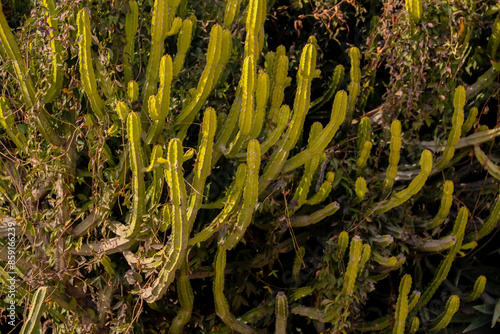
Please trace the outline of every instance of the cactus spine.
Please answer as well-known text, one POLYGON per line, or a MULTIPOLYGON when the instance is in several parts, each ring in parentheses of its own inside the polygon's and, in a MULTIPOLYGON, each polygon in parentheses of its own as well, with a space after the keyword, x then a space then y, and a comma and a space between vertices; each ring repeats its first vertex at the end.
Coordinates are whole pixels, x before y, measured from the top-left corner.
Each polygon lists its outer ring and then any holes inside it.
POLYGON ((395 194, 386 202, 377 208, 374 212, 375 215, 386 212, 397 206, 398 206, 410 199, 414 195, 419 192, 425 183, 432 169, 432 155, 430 151, 424 150, 421 156, 421 171, 409 185, 407 188, 395 194))
POLYGON ((397 301, 395 317, 395 324, 393 330, 393 334, 404 334, 405 330, 405 325, 409 310, 408 305, 408 295, 410 291, 412 280, 410 275, 406 274, 403 277, 400 283, 399 290, 399 295, 397 301))
POLYGON ((132 65, 134 61, 134 40, 137 32, 138 26, 138 3, 134 0, 129 1, 129 6, 130 10, 126 15, 125 24, 126 40, 126 44, 124 48, 123 61, 123 66, 124 76, 125 82, 129 82, 132 78, 133 73, 132 70, 132 65))
POLYGON ((458 310, 460 304, 460 300, 458 296, 454 295, 450 296, 447 302, 445 307, 445 311, 439 316, 435 319, 434 324, 429 330, 431 332, 436 332, 442 329, 447 326, 450 321, 452 317, 458 310))
POLYGON ((391 123, 391 139, 390 146, 389 165, 386 172, 386 175, 383 186, 384 192, 389 192, 393 185, 397 174, 398 166, 400 158, 401 142, 401 122, 398 120, 396 120, 391 123))
POLYGON ((90 102, 93 111, 100 119, 105 117, 103 101, 101 99, 98 92, 92 61, 91 50, 91 43, 92 39, 91 36, 90 19, 86 9, 81 9, 78 13, 77 21, 78 25, 79 51, 80 74, 84 89, 85 92, 90 102))
POLYGON ((288 309, 288 303, 286 295, 282 292, 278 292, 276 299, 275 316, 276 314, 275 333, 278 334, 286 334, 287 320, 289 310, 288 309))

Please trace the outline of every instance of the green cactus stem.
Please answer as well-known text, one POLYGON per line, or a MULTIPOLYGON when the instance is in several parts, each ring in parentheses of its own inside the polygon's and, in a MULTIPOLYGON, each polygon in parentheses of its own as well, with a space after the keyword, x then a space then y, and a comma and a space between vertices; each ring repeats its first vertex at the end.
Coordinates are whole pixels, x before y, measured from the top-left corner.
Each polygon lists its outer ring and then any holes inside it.
POLYGON ((405 0, 405 7, 406 11, 410 16, 411 19, 414 24, 418 24, 421 18, 422 12, 422 0, 405 0))
POLYGON ((229 59, 232 41, 230 32, 221 28, 221 26, 216 24, 212 27, 207 54, 207 62, 193 97, 189 103, 184 103, 183 109, 174 122, 182 129, 178 134, 179 139, 183 139, 188 128, 193 121, 197 113, 205 102, 209 94, 215 85, 222 72, 223 68, 229 59))
POLYGON ((361 80, 360 61, 361 55, 359 49, 353 46, 349 51, 350 61, 351 59, 350 79, 350 83, 348 87, 349 95, 347 106, 346 121, 347 119, 346 126, 350 125, 355 109, 356 102, 361 89, 361 80))
POLYGON ((343 231, 339 234, 337 243, 339 247, 338 250, 338 254, 337 254, 339 259, 342 259, 346 250, 347 250, 349 243, 349 237, 347 232, 345 231, 343 231))
POLYGON ((139 96, 139 87, 137 82, 133 80, 131 80, 128 82, 127 91, 127 98, 128 98, 130 103, 133 103, 137 101, 139 96))
POLYGON ((143 216, 145 212, 144 194, 145 190, 144 181, 144 171, 142 157, 142 147, 140 142, 141 128, 140 118, 137 113, 132 112, 128 114, 127 123, 127 131, 129 150, 130 166, 133 176, 133 200, 129 228, 125 236, 127 238, 132 238, 137 235, 141 228, 143 216))
POLYGON ((500 180, 500 167, 491 161, 485 153, 480 149, 478 145, 474 145, 474 154, 478 161, 483 165, 490 175, 498 180, 500 180))
POLYGON ((91 43, 92 39, 91 34, 90 19, 86 9, 79 10, 77 19, 78 27, 79 51, 80 75, 83 85, 84 90, 90 102, 92 109, 98 118, 102 119, 105 117, 104 106, 98 91, 92 62, 91 47, 91 43))
POLYGON ((298 250, 294 259, 294 262, 292 270, 292 278, 297 286, 300 280, 300 276, 299 275, 304 263, 303 258, 305 254, 305 248, 301 245, 298 250))
POLYGON ((181 266, 177 281, 177 291, 179 303, 181 308, 178 312, 177 316, 173 320, 169 329, 169 333, 174 334, 181 334, 185 325, 189 322, 191 316, 194 303, 194 295, 191 286, 188 274, 186 262, 181 266))
POLYGON ((24 150, 27 145, 27 140, 25 136, 17 130, 15 123, 14 115, 10 113, 6 97, 1 96, 0 99, 0 123, 3 127, 7 134, 15 144, 19 150, 24 150))
POLYGON ((340 91, 336 94, 332 109, 330 121, 320 134, 315 139, 308 149, 305 150, 296 155, 288 161, 286 163, 283 168, 283 172, 286 173, 291 171, 301 166, 313 156, 323 151, 331 141, 345 118, 347 105, 347 95, 345 91, 340 91))
POLYGON ((165 0, 155 0, 153 10, 151 29, 151 49, 146 72, 146 77, 143 90, 143 105, 147 105, 147 102, 156 89, 156 84, 158 76, 158 71, 160 64, 160 59, 163 55, 164 51, 164 40, 172 28, 173 17, 180 1, 173 1, 169 2, 165 0))
POLYGON ((160 64, 160 84, 157 96, 151 95, 148 101, 148 111, 151 118, 153 120, 153 124, 149 130, 145 141, 147 145, 156 142, 164 127, 166 117, 168 116, 170 109, 170 99, 171 83, 173 78, 172 61, 171 57, 168 54, 162 57, 160 64))
POLYGON ((406 274, 401 280, 399 288, 399 293, 396 306, 395 319, 395 324, 393 328, 393 334, 404 334, 405 330, 405 325, 409 310, 408 307, 408 295, 411 289, 412 279, 410 275, 406 274))
POLYGON ((369 157, 372 146, 372 142, 370 141, 365 141, 359 156, 358 160, 356 161, 357 173, 360 174, 363 172, 369 157))
POLYGON ((126 122, 130 111, 129 108, 125 102, 121 101, 119 102, 118 102, 115 108, 115 110, 118 116, 122 123, 124 123, 126 122))
POLYGON ((48 13, 47 21, 50 28, 49 33, 50 39, 51 39, 49 43, 52 54, 51 67, 51 75, 49 79, 49 88, 43 98, 43 103, 51 103, 59 96, 62 88, 64 73, 63 69, 64 65, 62 57, 63 48, 60 42, 56 38, 59 34, 56 8, 54 0, 43 0, 42 5, 47 9, 48 13))
POLYGON ((213 289, 214 295, 216 313, 222 321, 234 331, 239 333, 250 334, 254 332, 252 328, 238 320, 235 317, 231 312, 227 301, 224 294, 224 272, 226 265, 226 249, 223 247, 218 247, 215 263, 215 273, 213 289))
POLYGON ((461 132, 464 120, 464 108, 466 101, 466 95, 464 86, 458 86, 455 91, 453 103, 454 107, 454 111, 452 119, 452 128, 449 135, 442 157, 437 161, 435 168, 437 170, 443 169, 454 156, 455 148, 461 136, 461 132))
POLYGON ((186 212, 186 202, 187 198, 182 169, 182 159, 183 153, 181 141, 175 137, 168 144, 166 177, 170 195, 172 201, 171 212, 172 229, 171 234, 171 243, 167 244, 159 253, 164 256, 164 262, 157 279, 153 284, 142 292, 142 298, 149 303, 154 302, 163 296, 172 282, 175 276, 175 272, 179 267, 183 260, 186 252, 188 241, 188 236, 186 212))
POLYGON ((381 254, 377 251, 372 251, 372 256, 373 260, 379 264, 384 267, 390 268, 395 267, 398 263, 398 258, 394 256, 385 256, 381 254))
POLYGON ((323 208, 309 215, 298 216, 294 216, 290 218, 290 220, 292 227, 302 227, 311 225, 315 224, 328 217, 334 214, 340 207, 337 201, 329 204, 323 208))
POLYGON ((497 59, 496 56, 497 51, 500 44, 500 13, 496 18, 493 24, 493 27, 491 36, 488 45, 488 50, 490 54, 491 59, 494 61, 497 59))
POLYGON ((386 172, 386 176, 383 185, 384 193, 388 193, 392 188, 397 174, 398 166, 400 158, 400 152, 402 144, 401 139, 401 122, 398 120, 396 120, 391 123, 391 140, 390 144, 389 165, 386 172))
POLYGON ((468 116, 464 123, 463 123, 461 132, 462 136, 466 135, 472 128, 474 124, 476 121, 478 114, 478 109, 477 107, 473 107, 469 112, 468 116))
POLYGON ((424 227, 428 229, 433 229, 441 225, 445 220, 449 213, 449 211, 453 202, 453 196, 454 186, 453 181, 447 180, 444 185, 443 192, 443 198, 442 196, 440 207, 435 217, 428 223, 424 227))
POLYGON ((344 275, 344 282, 342 294, 346 296, 350 296, 354 293, 354 289, 359 265, 361 259, 362 249, 362 242, 360 236, 354 236, 351 240, 349 254, 349 260, 348 265, 346 271, 344 275))
POLYGON ((32 297, 30 310, 28 316, 24 322, 20 332, 22 334, 41 333, 42 329, 41 327, 42 325, 40 319, 43 313, 45 306, 46 305, 44 301, 46 297, 47 291, 47 287, 39 287, 32 297))
POLYGON ((272 146, 276 144, 283 133, 288 123, 290 115, 290 109, 288 105, 282 105, 279 111, 278 120, 276 126, 270 131, 265 140, 261 145, 261 154, 264 155, 272 146))
POLYGON ((134 52, 135 37, 137 33, 138 27, 138 3, 134 0, 128 2, 130 10, 127 12, 125 21, 126 43, 124 48, 123 59, 123 69, 125 82, 131 82, 133 74, 132 69, 132 65, 134 62, 134 52))
POLYGON ((311 102, 310 110, 313 112, 321 108, 325 104, 333 98, 335 93, 338 91, 340 86, 344 79, 344 75, 345 71, 343 65, 337 65, 334 70, 332 76, 331 83, 328 89, 324 95, 317 99, 311 102))
POLYGON ((239 9, 242 1, 240 0, 230 0, 226 2, 226 3, 223 23, 224 21, 224 29, 226 29, 230 30, 232 24, 234 20, 239 12, 239 9))
POLYGON ((291 78, 287 76, 289 63, 288 57, 285 54, 285 49, 282 45, 276 49, 276 59, 274 63, 273 70, 271 73, 270 80, 272 86, 270 95, 271 99, 271 103, 268 118, 271 122, 275 124, 278 122, 280 106, 281 106, 283 101, 285 88, 291 83, 291 78))
POLYGON ((275 326, 275 334, 286 334, 287 320, 289 311, 288 308, 288 303, 286 295, 282 292, 278 292, 277 297, 276 295, 275 310, 276 321, 275 326))
POLYGON ((358 130, 357 147, 360 152, 362 150, 364 146, 366 141, 371 141, 371 133, 372 131, 370 118, 368 117, 363 117, 360 121, 359 123, 358 130))
POLYGON ((414 316, 420 309, 424 305, 430 300, 439 286, 444 280, 448 274, 451 268, 451 266, 456 256, 460 250, 464 236, 465 227, 468 219, 468 211, 466 207, 462 207, 459 211, 453 228, 452 235, 456 237, 455 244, 450 249, 446 256, 439 266, 433 279, 424 292, 411 312, 410 318, 414 316))
POLYGON ((243 163, 238 166, 236 173, 235 179, 229 187, 227 194, 220 203, 225 203, 222 210, 212 222, 201 231, 189 240, 189 246, 191 246, 204 241, 208 239, 224 225, 228 223, 230 215, 235 210, 241 198, 247 173, 247 165, 243 163))
POLYGON ((452 294, 449 298, 446 304, 444 312, 437 317, 433 322, 429 331, 430 333, 436 332, 446 327, 455 313, 457 312, 460 305, 460 300, 458 296, 452 294))
POLYGON ((180 29, 179 35, 177 41, 177 52, 174 58, 173 65, 173 77, 177 76, 184 65, 186 56, 187 53, 191 44, 191 40, 193 35, 193 20, 189 18, 184 20, 180 29))
POLYGON ((415 334, 418 330, 420 326, 420 322, 419 318, 415 316, 414 318, 413 316, 410 326, 409 333, 411 334, 415 334))
POLYGON ((257 63, 259 56, 259 54, 262 48, 261 41, 259 40, 261 32, 263 28, 265 17, 267 3, 263 0, 249 0, 249 2, 246 11, 247 12, 246 19, 246 38, 245 42, 244 53, 245 57, 252 56, 257 63))
POLYGON ((258 196, 258 185, 259 179, 258 177, 260 165, 260 143, 255 139, 249 142, 247 150, 247 168, 245 184, 243 191, 243 205, 239 212, 237 221, 232 232, 229 236, 223 243, 223 247, 227 249, 232 249, 239 241, 243 236, 251 221, 253 214, 255 205, 257 204, 258 196))
POLYGON ((486 284, 487 280, 485 276, 481 275, 477 279, 474 285, 473 290, 469 295, 464 298, 463 297, 463 301, 467 303, 470 302, 477 300, 484 291, 486 284))
POLYGON ((310 205, 314 205, 322 203, 329 195, 332 189, 334 180, 335 180, 335 174, 332 172, 328 172, 325 179, 327 179, 321 184, 319 191, 306 201, 306 204, 310 205))
POLYGON ((202 127, 202 138, 198 150, 198 154, 194 169, 194 178, 192 183, 192 187, 187 215, 188 223, 188 230, 190 231, 203 200, 203 194, 207 177, 209 176, 211 169, 214 137, 216 132, 217 122, 217 118, 215 110, 212 108, 207 108, 204 115, 202 127))
POLYGON ((367 187, 366 180, 362 177, 358 177, 355 183, 355 192, 359 201, 363 200, 364 197, 367 191, 367 187))
POLYGON ((449 249, 450 248, 456 243, 456 237, 453 235, 449 235, 437 240, 426 240, 424 241, 416 247, 419 251, 426 252, 438 252, 449 249))
POLYGON ((402 204, 408 200, 414 195, 419 192, 425 183, 429 175, 432 170, 432 155, 430 151, 424 150, 422 153, 420 161, 421 161, 421 171, 409 185, 407 188, 395 194, 386 202, 380 205, 375 209, 374 214, 376 215, 387 212, 393 208, 398 206, 402 204))
MULTIPOLYGON (((498 222, 500 219, 500 198, 497 198, 497 199, 490 212, 490 214, 486 221, 479 231, 478 232, 476 237, 475 235, 475 240, 478 241, 491 233, 496 226, 498 222)), ((467 239, 470 240, 469 236, 467 239)))

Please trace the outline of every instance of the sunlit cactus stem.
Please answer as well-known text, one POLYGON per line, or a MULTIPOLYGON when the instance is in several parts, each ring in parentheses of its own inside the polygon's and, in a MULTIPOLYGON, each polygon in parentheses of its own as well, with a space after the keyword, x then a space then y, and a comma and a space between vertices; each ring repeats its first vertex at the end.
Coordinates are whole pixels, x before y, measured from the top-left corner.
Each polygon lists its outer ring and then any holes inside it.
POLYGON ((177 292, 180 305, 180 309, 177 315, 172 322, 169 330, 169 334, 181 334, 185 325, 189 322, 191 316, 194 303, 194 294, 190 282, 187 269, 187 264, 183 264, 180 269, 180 271, 177 280, 177 292))
POLYGON ((126 40, 126 44, 124 48, 123 61, 123 69, 125 82, 128 82, 133 79, 133 75, 132 66, 134 62, 134 54, 135 50, 134 46, 135 42, 135 37, 137 33, 138 27, 138 3, 134 0, 128 2, 130 10, 126 15, 125 24, 126 40))
POLYGON ((27 145, 27 139, 22 133, 18 131, 15 124, 14 115, 10 113, 6 97, 0 97, 0 123, 3 127, 7 134, 15 144, 19 150, 24 150, 27 145))
POLYGON ((230 29, 233 22, 237 15, 239 11, 240 5, 242 1, 240 0, 230 0, 226 2, 226 3, 224 15, 224 26, 223 24, 224 29, 230 29))
POLYGON ((63 69, 64 65, 62 57, 63 47, 57 38, 59 34, 57 15, 56 8, 54 0, 43 0, 42 4, 48 11, 47 21, 51 29, 49 31, 51 52, 53 53, 51 63, 51 75, 49 81, 49 87, 43 98, 43 103, 49 103, 59 96, 61 91, 64 77, 63 69))
POLYGON ((410 16, 413 23, 416 24, 420 22, 422 11, 422 0, 405 0, 405 7, 407 12, 410 16))
POLYGON ((358 177, 355 183, 355 192, 359 201, 363 200, 364 197, 367 191, 367 187, 366 180, 362 177, 358 177))
POLYGON ((177 76, 181 69, 183 68, 187 52, 190 46, 193 33, 193 20, 189 19, 184 20, 181 27, 177 41, 177 52, 174 58, 173 65, 173 77, 177 76))
POLYGON ((452 196, 453 194, 454 186, 452 181, 449 180, 445 182, 443 192, 443 198, 442 196, 440 207, 438 212, 434 218, 430 223, 424 227, 431 229, 435 228, 441 225, 445 220, 449 213, 453 200, 452 196))
POLYGON ((79 11, 77 20, 78 24, 79 50, 80 75, 83 84, 84 90, 90 102, 93 112, 100 118, 105 118, 104 105, 98 91, 92 62, 91 49, 91 40, 92 42, 90 23, 90 19, 86 9, 84 8, 79 11))

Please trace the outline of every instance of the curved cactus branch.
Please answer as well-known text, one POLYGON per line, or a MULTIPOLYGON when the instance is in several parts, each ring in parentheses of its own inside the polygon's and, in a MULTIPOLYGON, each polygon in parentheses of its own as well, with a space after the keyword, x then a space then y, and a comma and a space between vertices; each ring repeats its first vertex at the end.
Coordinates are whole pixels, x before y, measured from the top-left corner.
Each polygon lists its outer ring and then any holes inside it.
POLYGON ((125 82, 130 82, 133 78, 132 64, 134 63, 134 52, 135 37, 137 33, 138 27, 138 3, 134 0, 128 1, 130 10, 126 15, 125 24, 126 40, 126 44, 124 48, 123 59, 123 69, 125 82))

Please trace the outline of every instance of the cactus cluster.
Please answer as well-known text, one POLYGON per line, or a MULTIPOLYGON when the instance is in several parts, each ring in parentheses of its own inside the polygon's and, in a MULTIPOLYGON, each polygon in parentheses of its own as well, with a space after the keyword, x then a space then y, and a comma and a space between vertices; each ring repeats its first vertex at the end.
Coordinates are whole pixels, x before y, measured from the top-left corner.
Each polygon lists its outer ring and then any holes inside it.
MULTIPOLYGON (((317 40, 311 36, 299 55, 293 99, 285 97, 291 83, 288 52, 282 45, 273 51, 266 50, 264 24, 268 10, 266 0, 227 0, 222 22, 211 25, 204 65, 198 79, 182 97, 177 86, 185 73, 197 26, 195 16, 187 16, 185 0, 154 0, 150 22, 140 22, 145 6, 141 1, 128 0, 123 22, 125 44, 120 52, 123 69, 112 86, 105 78, 95 54, 91 3, 75 12, 78 88, 81 109, 58 119, 62 87, 67 84, 63 47, 57 37, 62 27, 54 0, 43 0, 50 31, 50 88, 42 90, 29 72, 16 39, 0 9, 0 47, 11 65, 20 90, 25 122, 34 122, 44 146, 63 162, 37 186, 44 195, 34 194, 27 207, 35 213, 49 192, 58 199, 46 214, 53 214, 59 229, 38 216, 32 221, 22 217, 12 185, 0 179, 1 195, 10 200, 11 213, 25 230, 27 242, 33 242, 32 259, 42 261, 42 247, 56 243, 52 263, 46 263, 49 273, 38 289, 29 289, 35 280, 27 262, 19 261, 20 291, 34 291, 22 332, 30 333, 40 328, 43 311, 56 318, 70 311, 103 327, 109 315, 115 331, 140 326, 134 323, 137 315, 119 305, 137 303, 151 312, 165 313, 170 333, 180 333, 202 320, 195 308, 208 302, 196 297, 199 278, 210 279, 213 297, 210 308, 218 317, 210 320, 220 332, 256 333, 266 327, 285 334, 293 321, 312 320, 316 328, 340 333, 351 329, 413 334, 421 327, 432 333, 447 327, 462 303, 473 302, 485 291, 486 276, 475 277, 473 291, 463 297, 457 292, 450 296, 442 314, 432 321, 423 311, 448 277, 455 259, 492 232, 500 219, 500 199, 490 206, 487 220, 475 231, 471 225, 473 211, 454 199, 455 183, 448 177, 440 181, 432 177, 451 166, 458 155, 470 149, 495 179, 500 177, 498 168, 479 147, 500 133, 495 129, 464 137, 472 128, 479 110, 473 107, 464 122, 464 111, 468 106, 465 86, 457 86, 453 100, 453 117, 444 146, 420 150, 420 170, 405 179, 400 168, 401 152, 406 149, 402 131, 410 129, 397 118, 383 124, 385 134, 356 109, 359 98, 363 98, 362 55, 357 47, 349 48, 350 75, 344 91, 344 66, 336 65, 327 91, 311 102, 313 83, 319 76, 317 40), (265 267, 276 268, 279 262, 289 266, 291 281, 284 286, 265 284, 265 295, 251 287, 244 293, 261 297, 264 303, 246 304, 248 311, 240 316, 232 285, 240 276, 234 272, 260 270, 252 275, 263 281, 265 267), (371 323, 359 321, 361 305, 370 300, 367 296, 381 280, 398 275, 402 267, 410 272, 401 277, 394 309, 371 323), (82 260, 91 270, 104 268, 91 287, 99 291, 101 315, 82 303, 85 289, 73 281, 82 260), (233 96, 223 108, 207 102, 227 74, 226 67, 239 69, 233 96), (409 271, 411 256, 440 253, 442 258, 429 283, 424 283, 417 271, 409 271), (423 210, 416 204, 429 184, 443 192, 435 212, 408 224, 411 211, 423 210), (312 277, 303 278, 311 243, 311 232, 316 229, 328 235, 312 277), (241 57, 235 57, 234 22, 243 14, 245 31, 241 57), (309 114, 330 104, 329 119, 307 127, 309 114), (227 186, 212 198, 216 173, 228 169, 227 186), (139 38, 149 31, 149 59, 137 58, 139 38), (342 165, 334 147, 348 146, 342 165), (254 251, 259 234, 266 235, 267 244, 254 251), (249 254, 254 258, 245 265, 238 261, 249 254), (62 281, 48 289, 55 274, 62 281), (294 251, 291 262, 279 255, 294 251), (386 165, 378 164, 383 149, 386 165), (67 122, 72 131, 58 125, 67 122), (90 143, 80 144, 83 135, 90 143), (76 196, 74 189, 86 189, 76 196), (88 166, 77 163, 79 156, 88 166)), ((14 148, 12 154, 27 160, 31 143, 12 109, 20 104, 8 96, 0 96, 0 125, 14 148)), ((421 0, 406 1, 406 9, 415 25, 421 20, 421 0)), ((6 283, 6 272, 2 265, 0 281, 6 283)), ((2 159, 2 166, 9 171, 14 168, 2 159)), ((499 44, 492 42, 493 55, 499 44)))

